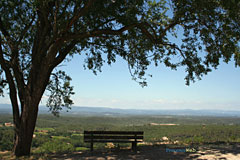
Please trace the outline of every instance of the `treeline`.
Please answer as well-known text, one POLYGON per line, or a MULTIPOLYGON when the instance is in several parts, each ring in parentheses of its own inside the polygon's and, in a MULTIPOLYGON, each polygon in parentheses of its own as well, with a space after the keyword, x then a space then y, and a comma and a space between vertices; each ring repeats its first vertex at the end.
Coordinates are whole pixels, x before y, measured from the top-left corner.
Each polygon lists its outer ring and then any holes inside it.
POLYGON ((37 122, 37 126, 42 127, 61 127, 65 125, 68 126, 72 126, 73 123, 75 128, 76 127, 80 129, 81 129, 82 126, 85 127, 89 126, 104 125, 124 126, 129 125, 146 125, 152 123, 170 123, 186 125, 192 125, 211 124, 215 124, 220 125, 218 124, 227 125, 231 124, 234 125, 240 125, 240 117, 216 117, 194 116, 120 116, 116 117, 108 116, 83 116, 79 115, 73 116, 65 116, 55 117, 51 115, 39 115, 38 121, 37 122))

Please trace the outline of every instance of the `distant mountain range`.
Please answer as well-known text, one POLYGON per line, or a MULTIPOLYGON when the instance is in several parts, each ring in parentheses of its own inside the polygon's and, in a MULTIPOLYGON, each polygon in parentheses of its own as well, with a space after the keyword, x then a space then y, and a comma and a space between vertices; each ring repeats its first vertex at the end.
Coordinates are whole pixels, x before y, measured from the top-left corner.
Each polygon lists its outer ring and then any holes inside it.
MULTIPOLYGON (((148 110, 138 109, 140 110, 134 109, 119 109, 115 108, 97 107, 90 107, 72 106, 72 109, 67 112, 66 111, 66 110, 61 111, 61 114, 74 115, 100 115, 111 116, 132 115, 168 115, 197 116, 214 116, 233 117, 240 117, 240 111, 214 110, 193 110, 189 109, 175 110, 148 110)), ((12 112, 11 105, 9 104, 0 104, 0 114, 11 114, 12 112)), ((42 114, 50 114, 50 112, 48 112, 48 108, 45 106, 40 106, 39 113, 42 114)))

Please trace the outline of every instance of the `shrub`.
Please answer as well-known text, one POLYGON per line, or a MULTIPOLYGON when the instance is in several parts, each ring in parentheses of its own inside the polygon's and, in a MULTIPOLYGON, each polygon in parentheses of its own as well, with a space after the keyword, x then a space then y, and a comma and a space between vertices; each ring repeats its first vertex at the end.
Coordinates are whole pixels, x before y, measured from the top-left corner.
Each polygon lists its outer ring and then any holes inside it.
POLYGON ((43 135, 39 134, 35 137, 37 138, 33 138, 32 147, 36 147, 35 148, 39 147, 46 142, 51 140, 49 136, 47 135, 43 135))
POLYGON ((72 143, 74 147, 80 147, 84 146, 83 139, 83 137, 81 136, 77 136, 73 135, 75 136, 71 136, 71 141, 70 139, 71 145, 72 143))
POLYGON ((39 152, 40 151, 42 153, 64 153, 73 152, 74 150, 74 146, 72 144, 65 142, 60 141, 55 139, 56 140, 53 140, 46 142, 40 146, 39 152))
POLYGON ((14 134, 13 129, 9 129, 4 127, 5 128, 1 129, 0 134, 0 150, 4 151, 5 150, 11 150, 13 147, 14 134))

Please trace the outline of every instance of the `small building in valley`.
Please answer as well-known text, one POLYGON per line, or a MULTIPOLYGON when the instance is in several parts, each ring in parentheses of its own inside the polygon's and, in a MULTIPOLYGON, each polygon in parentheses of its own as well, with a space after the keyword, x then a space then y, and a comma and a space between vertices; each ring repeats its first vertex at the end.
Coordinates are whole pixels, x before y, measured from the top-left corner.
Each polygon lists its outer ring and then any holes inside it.
POLYGON ((13 127, 15 125, 10 122, 7 123, 4 123, 4 126, 9 127, 13 127))

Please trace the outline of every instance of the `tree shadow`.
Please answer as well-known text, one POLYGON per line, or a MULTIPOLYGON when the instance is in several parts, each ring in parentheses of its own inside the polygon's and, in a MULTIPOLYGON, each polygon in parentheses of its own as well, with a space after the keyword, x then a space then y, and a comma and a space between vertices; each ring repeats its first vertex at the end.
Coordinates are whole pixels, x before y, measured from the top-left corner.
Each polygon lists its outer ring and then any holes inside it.
POLYGON ((163 145, 154 145, 138 146, 138 150, 135 152, 129 148, 111 149, 102 149, 96 150, 92 152, 88 151, 77 152, 60 155, 51 155, 48 158, 54 159, 59 160, 57 159, 77 160, 81 159, 94 160, 147 160, 189 160, 195 159, 199 160, 208 159, 219 159, 223 160, 228 159, 240 159, 240 144, 227 144, 229 145, 213 146, 206 145, 202 146, 195 146, 179 147, 168 145, 169 146, 163 145), (185 148, 196 149, 196 152, 183 152, 183 149, 187 149, 185 148))
MULTIPOLYGON (((21 159, 27 160, 31 159, 39 159, 43 160, 47 159, 64 160, 111 160, 154 160, 193 160, 191 159, 199 160, 203 160, 214 159, 223 160, 240 159, 240 143, 236 143, 220 144, 215 143, 213 144, 205 144, 197 146, 197 145, 188 146, 168 145, 161 144, 159 145, 150 145, 138 146, 136 153, 129 148, 121 148, 105 149, 107 148, 98 149, 92 152, 87 150, 87 151, 76 152, 63 154, 53 154, 39 155, 35 154, 30 157, 26 157, 21 159), (185 148, 190 149, 194 148, 197 152, 182 152, 185 148), (171 152, 175 150, 179 152, 171 152)), ((10 151, 6 153, 0 153, 0 159, 17 159, 12 156, 10 151)), ((193 151, 192 149, 187 151, 193 151)))

